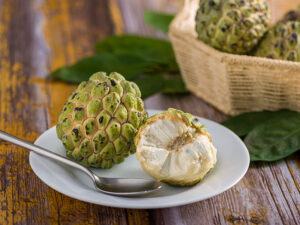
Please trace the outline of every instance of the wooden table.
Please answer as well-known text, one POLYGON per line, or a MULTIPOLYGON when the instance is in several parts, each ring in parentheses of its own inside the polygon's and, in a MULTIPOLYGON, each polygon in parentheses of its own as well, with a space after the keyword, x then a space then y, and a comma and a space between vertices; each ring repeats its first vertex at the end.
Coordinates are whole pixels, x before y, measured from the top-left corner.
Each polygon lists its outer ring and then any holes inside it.
MULTIPOLYGON (((120 34, 125 32, 164 37, 144 24, 142 19, 143 9, 150 9, 176 12, 182 0, 34 0, 0 0, 0 129, 32 142, 43 132, 55 124, 60 110, 65 100, 76 86, 49 79, 46 75, 52 70, 92 53, 93 42, 112 34, 120 34)), ((215 224, 300 224, 300 198, 299 193, 300 171, 300 157, 295 154, 287 159, 274 163, 252 163, 245 177, 231 189, 211 199, 180 207, 152 210, 140 210, 111 208, 82 202, 65 196, 55 191, 39 180, 30 167, 28 160, 29 152, 8 143, 0 142, 0 224, 164 224, 172 225, 215 224)), ((219 122, 227 118, 224 114, 192 95, 178 96, 158 94, 146 100, 146 108, 163 109, 174 107, 219 122)), ((279 18, 283 12, 300 4, 300 0, 272 0, 273 21, 279 18)))

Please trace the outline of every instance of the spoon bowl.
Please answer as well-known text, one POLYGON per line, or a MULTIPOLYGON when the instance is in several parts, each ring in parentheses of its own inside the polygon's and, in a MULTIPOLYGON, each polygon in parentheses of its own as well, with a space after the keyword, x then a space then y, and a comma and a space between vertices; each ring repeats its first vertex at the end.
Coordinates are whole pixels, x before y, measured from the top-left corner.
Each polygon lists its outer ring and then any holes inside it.
POLYGON ((108 178, 100 177, 96 175, 89 169, 76 162, 69 159, 65 157, 33 144, 13 136, 2 131, 0 131, 0 139, 14 144, 30 150, 42 156, 55 160, 72 167, 77 169, 83 172, 91 178, 93 182, 96 189, 100 192, 111 195, 122 196, 130 196, 128 197, 144 195, 158 190, 162 187, 161 183, 153 179, 131 178, 108 178))
POLYGON ((161 188, 161 183, 156 181, 152 179, 145 179, 123 178, 100 178, 97 176, 95 183, 94 183, 96 188, 100 191, 107 194, 121 196, 137 196, 147 194, 157 190, 161 188))

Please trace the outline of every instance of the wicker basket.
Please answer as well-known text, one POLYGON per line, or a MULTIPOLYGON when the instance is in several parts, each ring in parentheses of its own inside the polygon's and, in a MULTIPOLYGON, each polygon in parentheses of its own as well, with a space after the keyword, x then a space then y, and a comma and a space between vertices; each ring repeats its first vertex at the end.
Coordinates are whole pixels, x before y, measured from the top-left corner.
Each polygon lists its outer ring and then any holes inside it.
POLYGON ((300 111, 300 63, 277 60, 248 56, 235 55, 221 52, 205 44, 197 39, 197 35, 195 31, 195 14, 200 0, 185 0, 184 7, 171 24, 169 35, 174 47, 176 57, 180 67, 183 78, 189 90, 206 101, 225 113, 231 115, 235 115, 244 112, 266 110, 277 110, 282 108, 300 111))

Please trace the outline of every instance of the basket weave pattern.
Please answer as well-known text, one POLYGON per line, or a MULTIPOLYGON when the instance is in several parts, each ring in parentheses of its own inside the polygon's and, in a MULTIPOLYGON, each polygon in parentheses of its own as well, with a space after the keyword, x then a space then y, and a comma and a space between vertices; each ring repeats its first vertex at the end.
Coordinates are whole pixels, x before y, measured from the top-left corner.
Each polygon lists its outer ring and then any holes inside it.
POLYGON ((300 63, 277 60, 248 56, 235 55, 221 52, 205 44, 197 39, 197 35, 195 31, 195 17, 199 2, 199 0, 185 0, 184 7, 171 24, 169 35, 174 47, 176 57, 180 67, 183 78, 189 90, 193 92, 196 96, 200 97, 228 115, 234 115, 250 111, 288 109, 300 111, 300 63))

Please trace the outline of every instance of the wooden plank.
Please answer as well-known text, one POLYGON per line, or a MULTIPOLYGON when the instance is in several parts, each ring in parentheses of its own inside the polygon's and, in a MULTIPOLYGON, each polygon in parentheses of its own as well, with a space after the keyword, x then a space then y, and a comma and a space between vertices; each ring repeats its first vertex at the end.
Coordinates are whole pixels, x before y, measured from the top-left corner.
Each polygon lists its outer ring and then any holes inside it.
MULTIPOLYGON (((67 96, 76 87, 61 82, 44 79, 49 71, 63 65, 71 63, 83 56, 92 53, 92 44, 97 40, 113 33, 122 31, 122 25, 118 19, 118 9, 115 1, 98 1, 94 0, 84 2, 79 0, 59 1, 47 0, 43 1, 31 0, 33 1, 13 0, 0 2, 0 69, 1 75, 0 88, 0 128, 12 134, 30 141, 34 141, 38 135, 56 123, 57 116, 67 96)), ((0 141, 0 224, 128 224, 129 218, 133 221, 142 220, 139 214, 134 212, 127 216, 127 212, 123 209, 116 209, 89 204, 64 196, 53 190, 39 180, 32 171, 28 162, 28 152, 22 149, 0 141)))
MULTIPOLYGON (((198 224, 296 224, 300 221, 299 204, 300 199, 299 192, 299 156, 297 160, 294 155, 285 160, 274 163, 253 163, 246 175, 236 186, 222 194, 208 200, 180 207, 157 210, 149 210, 151 223, 156 224, 189 224, 187 225, 198 224)), ((147 99, 145 102, 147 108, 162 109, 173 107, 220 122, 227 118, 226 116, 201 100, 192 95, 176 96, 158 94, 147 99)), ((159 7, 156 1, 149 2, 130 0, 123 1, 119 1, 123 14, 125 31, 166 38, 159 33, 155 32, 144 24, 142 19, 143 11, 147 9, 152 9, 157 10, 159 7)), ((277 1, 273 0, 271 6, 273 15, 271 20, 275 21, 279 19, 286 10, 293 8, 300 3, 300 1, 277 1)), ((168 1, 160 1, 161 5, 168 1)), ((165 4, 167 10, 169 5, 165 4)))
MULTIPOLYGON (((30 141, 33 141, 47 126, 44 115, 45 106, 39 104, 44 97, 35 95, 39 92, 39 87, 29 82, 30 77, 39 70, 34 63, 39 63, 39 61, 34 62, 30 59, 36 58, 38 53, 39 43, 35 41, 34 30, 37 23, 37 15, 33 13, 34 9, 32 4, 27 4, 23 1, 1 1, 0 10, 0 72, 1 76, 0 89, 0 129, 30 141), (16 15, 16 11, 21 12, 16 15)), ((6 143, 1 142, 0 147, 0 173, 1 177, 0 184, 0 224, 23 224, 33 222, 40 223, 43 216, 36 220, 32 219, 36 211, 44 212, 38 202, 43 202, 42 188, 39 188, 40 182, 33 174, 28 163, 28 151, 22 149, 6 143)))

